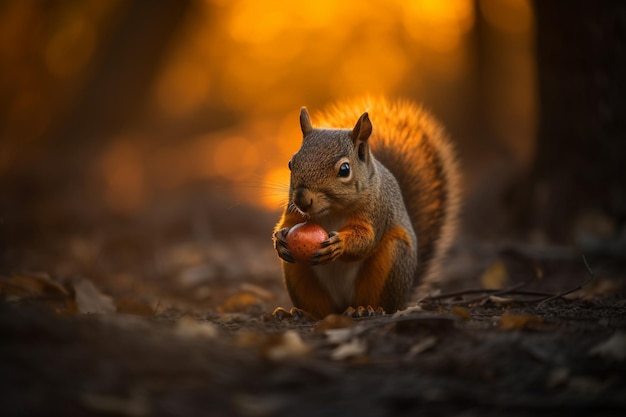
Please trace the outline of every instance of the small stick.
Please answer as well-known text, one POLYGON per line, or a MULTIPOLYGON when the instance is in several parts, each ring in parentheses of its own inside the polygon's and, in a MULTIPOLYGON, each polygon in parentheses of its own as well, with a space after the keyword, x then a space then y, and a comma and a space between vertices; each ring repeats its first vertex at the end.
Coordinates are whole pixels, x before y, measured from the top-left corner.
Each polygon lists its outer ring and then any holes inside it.
MULTIPOLYGON (((557 298, 560 298, 581 289, 594 279, 595 275, 591 269, 584 255, 581 256, 589 274, 587 279, 574 288, 558 294, 547 293, 536 291, 516 291, 521 287, 525 286, 527 282, 521 283, 505 289, 469 289, 461 291, 446 293, 434 296, 425 297, 422 301, 431 301, 440 300, 473 294, 487 294, 490 296, 496 296, 505 294, 527 296, 537 296, 542 298, 530 300, 514 300, 515 302, 534 303, 539 302, 538 307, 557 298)), ((488 297, 481 296, 468 300, 463 300, 456 302, 451 302, 447 304, 453 305, 470 304, 479 301, 488 299, 488 297)))
POLYGON ((550 297, 545 299, 538 304, 537 307, 541 307, 544 304, 557 298, 561 298, 576 291, 580 290, 595 278, 595 275, 588 263, 583 253, 582 259, 587 269, 589 275, 586 280, 574 288, 550 297))
POLYGON ((548 297, 554 295, 551 293, 536 291, 515 291, 519 288, 525 285, 527 283, 522 283, 506 289, 468 289, 460 291, 441 294, 433 296, 427 296, 422 300, 431 301, 452 298, 465 295, 478 294, 500 295, 502 294, 509 293, 517 295, 534 296, 539 296, 548 297))

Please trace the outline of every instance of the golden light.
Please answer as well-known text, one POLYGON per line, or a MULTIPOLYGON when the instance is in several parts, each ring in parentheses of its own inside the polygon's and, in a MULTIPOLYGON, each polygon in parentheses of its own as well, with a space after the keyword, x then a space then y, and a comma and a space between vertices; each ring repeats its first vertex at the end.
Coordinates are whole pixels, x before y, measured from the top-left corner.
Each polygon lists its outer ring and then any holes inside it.
POLYGON ((208 75, 202 66, 195 64, 191 62, 181 61, 169 67, 157 85, 157 99, 159 104, 163 111, 172 116, 180 116, 195 111, 207 97, 210 90, 210 85, 208 75))
POLYGON ((520 34, 528 32, 534 23, 534 20, 531 6, 528 0, 480 0, 479 5, 485 19, 489 24, 502 31, 514 34, 520 34))
POLYGON ((267 173, 263 179, 263 192, 260 204, 269 209, 275 209, 284 207, 288 199, 290 172, 287 168, 274 168, 267 173))
POLYGON ((232 181, 242 181, 248 179, 252 172, 256 172, 260 159, 260 153, 255 143, 247 139, 240 137, 232 137, 218 143, 215 148, 213 156, 213 163, 217 174, 224 179, 232 181))
POLYGON ((429 0, 419 0, 403 2, 405 7, 404 20, 405 27, 409 34, 417 41, 437 52, 450 52, 459 47, 463 38, 472 27, 474 23, 473 0, 449 0, 445 1, 429 0))
MULTIPOLYGON (((476 37, 472 32, 476 19, 480 17, 508 31, 529 31, 532 23, 532 11, 529 0, 480 0, 478 9, 474 0, 373 0, 369 2, 324 0, 299 2, 240 0, 212 0, 196 4, 157 78, 154 94, 159 112, 167 116, 191 121, 205 110, 207 120, 212 117, 210 104, 239 119, 238 124, 179 145, 188 149, 177 153, 175 164, 185 164, 179 169, 171 168, 177 185, 185 176, 228 181, 242 186, 232 188, 238 199, 272 209, 284 202, 285 196, 273 192, 288 185, 287 162, 299 147, 301 139, 298 121, 299 107, 309 106, 313 117, 328 101, 372 94, 417 97, 430 94, 440 99, 445 95, 454 96, 455 88, 471 79, 467 72, 476 70, 474 53, 476 37), (263 183, 262 197, 250 190, 250 184, 263 183), (438 91, 438 85, 448 85, 447 92, 438 91)), ((519 69, 520 82, 514 83, 514 88, 532 92, 532 78, 519 69)), ((516 105, 531 118, 534 107, 532 100, 523 99, 516 105)), ((511 99, 498 86, 496 91, 491 91, 498 104, 511 99)), ((531 64, 524 52, 517 68, 528 68, 531 64)), ((443 105, 454 105, 451 97, 443 105)))
POLYGON ((54 75, 61 78, 70 77, 75 75, 86 65, 90 58, 94 49, 96 41, 96 32, 92 21, 81 15, 68 20, 66 24, 59 27, 58 31, 51 37, 45 50, 45 60, 48 70, 54 75))
POLYGON ((144 171, 144 163, 140 150, 134 145, 135 139, 127 136, 116 139, 102 157, 100 165, 101 175, 104 180, 105 190, 105 200, 111 209, 128 214, 140 208, 146 199, 146 179, 144 171))

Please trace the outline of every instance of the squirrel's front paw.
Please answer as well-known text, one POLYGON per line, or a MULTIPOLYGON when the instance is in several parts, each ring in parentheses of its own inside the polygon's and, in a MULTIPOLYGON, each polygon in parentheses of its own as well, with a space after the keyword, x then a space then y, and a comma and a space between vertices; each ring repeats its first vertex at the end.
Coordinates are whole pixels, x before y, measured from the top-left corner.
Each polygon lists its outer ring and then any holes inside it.
POLYGON ((332 262, 336 260, 343 254, 344 250, 344 242, 338 232, 331 232, 328 239, 321 243, 322 248, 318 250, 313 254, 312 261, 312 265, 324 264, 332 262))
POLYGON ((291 253, 287 247, 286 237, 290 229, 288 228, 283 228, 276 231, 273 235, 274 247, 277 252, 278 256, 285 261, 292 263, 295 263, 291 253))

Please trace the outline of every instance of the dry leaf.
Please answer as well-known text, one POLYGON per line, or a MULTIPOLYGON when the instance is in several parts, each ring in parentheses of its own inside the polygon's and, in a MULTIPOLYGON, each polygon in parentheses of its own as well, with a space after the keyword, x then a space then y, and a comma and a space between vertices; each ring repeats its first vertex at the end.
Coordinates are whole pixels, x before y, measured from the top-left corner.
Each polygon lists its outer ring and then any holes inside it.
POLYGON ((33 298, 45 296, 53 296, 68 297, 69 293, 61 284, 54 280, 47 273, 33 273, 29 274, 17 274, 6 280, 0 280, 0 293, 11 298, 19 300, 27 298, 33 298))
POLYGON ((518 314, 507 311, 501 316, 500 321, 500 328, 504 330, 510 330, 526 328, 537 325, 542 324, 543 320, 539 317, 535 315, 531 314, 518 314))
POLYGON ((142 316, 146 317, 154 315, 154 308, 147 303, 135 297, 125 297, 115 301, 117 312, 123 314, 128 314, 142 316))
POLYGON ((237 335, 235 343, 238 347, 247 348, 256 347, 262 345, 266 341, 266 337, 262 334, 257 332, 251 331, 240 331, 237 335))
POLYGON ((178 335, 185 337, 192 338, 200 337, 211 338, 217 337, 219 332, 217 326, 209 322, 200 322, 188 316, 183 316, 177 323, 175 328, 178 335))
POLYGON ((112 313, 116 311, 116 308, 110 296, 102 294, 94 285, 90 280, 81 280, 73 284, 75 294, 75 298, 79 313, 86 314, 93 314, 112 313))
POLYGON ((235 312, 245 311, 249 307, 258 305, 262 303, 260 299, 256 296, 252 294, 243 292, 232 296, 227 299, 222 305, 218 307, 218 312, 222 313, 235 312))
POLYGON ((606 357, 604 358, 620 361, 626 360, 626 332, 617 331, 608 339, 603 342, 596 345, 589 350, 590 355, 606 357))
POLYGON ((456 306, 451 309, 452 314, 456 315, 464 319, 471 319, 472 316, 470 310, 464 307, 456 306))
POLYGON ((281 361, 297 359, 308 355, 311 350, 311 347, 305 343, 297 332, 291 330, 281 334, 270 336, 261 351, 262 355, 273 361, 281 361))
POLYGON ((275 294, 257 285, 252 284, 248 283, 244 283, 240 285, 240 290, 243 292, 247 292, 255 295, 261 299, 268 301, 275 299, 275 294))
POLYGON ((357 324, 353 319, 349 317, 344 315, 334 314, 330 314, 322 320, 318 322, 314 328, 314 332, 319 333, 334 329, 340 329, 353 327, 357 324))
POLYGON ((423 339, 417 343, 412 346, 407 354, 407 358, 412 358, 426 351, 435 346, 437 342, 437 337, 431 336, 423 339))
POLYGON ((514 303, 514 300, 511 298, 500 297, 498 296, 493 295, 489 296, 488 301, 498 306, 505 306, 510 305, 514 303))
POLYGON ((363 355, 366 351, 367 348, 366 343, 354 337, 351 341, 344 343, 340 345, 331 352, 331 358, 335 360, 343 360, 357 356, 363 355))
POLYGON ((355 328, 342 328, 340 329, 334 329, 326 330, 324 333, 327 339, 330 344, 338 344, 345 343, 355 335, 355 328))
POLYGON ((411 314, 415 312, 419 312, 423 311, 422 307, 416 304, 417 305, 410 306, 403 310, 400 310, 393 314, 393 318, 401 317, 404 316, 411 314))
POLYGON ((481 284, 483 288, 488 289, 500 289, 504 287, 508 280, 508 275, 507 270, 505 264, 501 260, 497 260, 490 265, 483 273, 481 276, 481 284))

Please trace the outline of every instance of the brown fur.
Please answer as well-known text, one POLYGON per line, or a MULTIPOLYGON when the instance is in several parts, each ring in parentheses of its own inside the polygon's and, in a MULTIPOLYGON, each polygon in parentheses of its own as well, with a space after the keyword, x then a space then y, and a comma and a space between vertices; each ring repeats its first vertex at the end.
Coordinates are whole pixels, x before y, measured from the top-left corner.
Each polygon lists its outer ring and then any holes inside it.
POLYGON ((440 271, 441 265, 457 231, 457 223, 460 210, 461 188, 458 162, 453 148, 442 126, 431 115, 410 101, 402 100, 392 102, 385 99, 366 98, 354 101, 340 103, 331 107, 317 119, 317 124, 324 127, 350 128, 363 111, 368 111, 374 128, 370 143, 375 157, 393 173, 400 186, 406 207, 418 240, 418 269, 415 276, 415 285, 421 285, 423 290, 427 290, 440 279, 440 271))
POLYGON ((274 240, 279 256, 289 259, 284 244, 284 232, 296 224, 305 221, 310 214, 302 206, 310 203, 312 220, 333 233, 320 250, 312 265, 283 262, 284 277, 288 291, 295 306, 320 319, 329 313, 342 313, 346 308, 363 306, 382 307, 388 312, 404 308, 414 285, 420 284, 426 289, 439 279, 439 268, 455 233, 459 207, 459 174, 453 150, 440 125, 420 108, 406 101, 389 102, 383 99, 367 99, 335 106, 325 113, 317 123, 326 128, 313 128, 306 110, 301 111, 301 125, 304 137, 303 145, 293 159, 289 203, 275 229, 274 240), (353 169, 351 177, 344 182, 337 176, 337 162, 348 158, 353 169))

